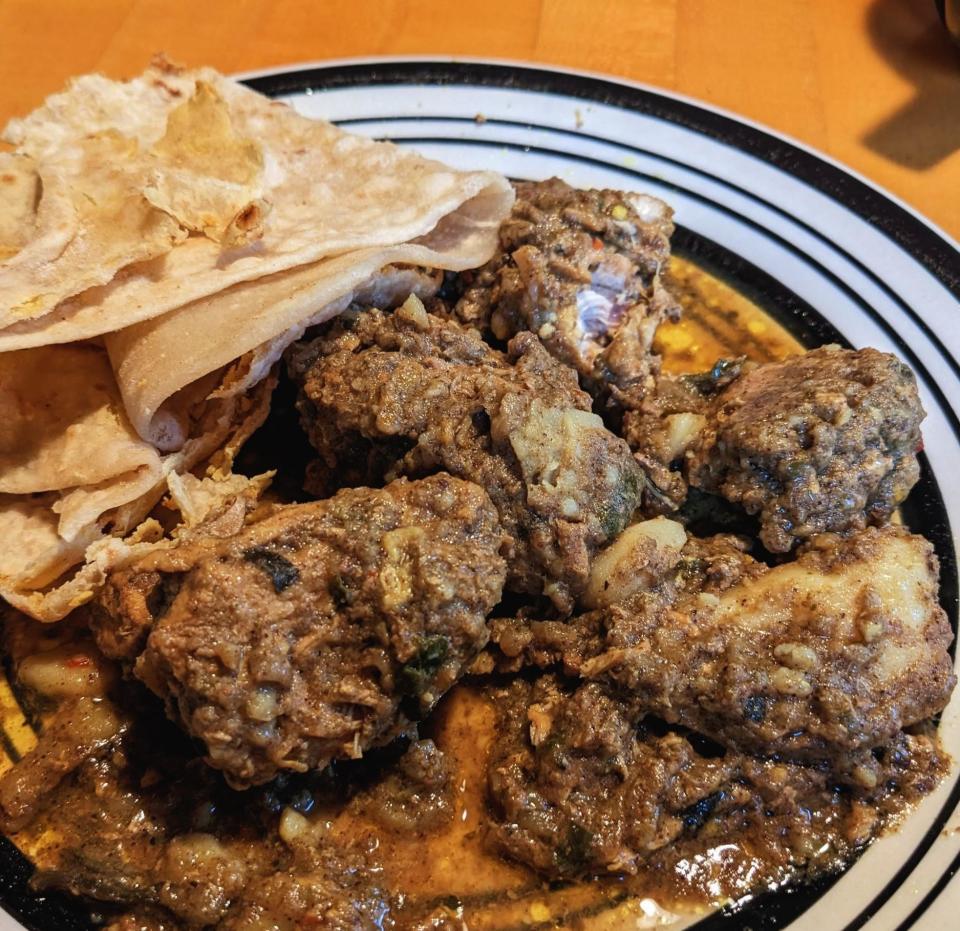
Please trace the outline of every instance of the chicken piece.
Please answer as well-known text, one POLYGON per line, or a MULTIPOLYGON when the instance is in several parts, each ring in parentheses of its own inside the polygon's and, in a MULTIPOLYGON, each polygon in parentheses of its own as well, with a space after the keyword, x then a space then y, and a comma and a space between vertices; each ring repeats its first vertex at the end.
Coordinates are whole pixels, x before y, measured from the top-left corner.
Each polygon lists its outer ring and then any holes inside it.
POLYGON ((780 362, 754 366, 720 362, 708 375, 662 380, 653 395, 624 417, 624 434, 643 462, 660 463, 660 472, 650 471, 651 477, 675 503, 684 496, 676 473, 666 473, 666 466, 681 459, 689 485, 720 495, 761 518, 760 540, 772 552, 788 552, 796 542, 824 532, 846 532, 886 522, 920 477, 916 453, 921 444, 919 425, 924 416, 913 373, 895 357, 869 348, 856 351, 826 347, 780 362))
POLYGON ((632 525, 599 555, 593 565, 588 585, 580 603, 591 611, 564 621, 534 619, 526 608, 517 616, 491 619, 491 639, 488 649, 477 658, 470 672, 512 674, 527 666, 546 668, 559 665, 569 675, 580 675, 585 663, 608 650, 607 631, 625 623, 621 618, 640 617, 636 624, 653 626, 686 597, 715 597, 735 585, 763 575, 768 569, 746 554, 750 541, 727 533, 703 539, 687 536, 682 524, 660 517, 632 525))
POLYGON ((606 605, 565 625, 548 622, 499 621, 493 623, 493 639, 502 654, 500 668, 513 668, 525 661, 544 666, 560 662, 568 673, 622 687, 652 713, 705 734, 727 746, 809 760, 849 758, 889 740, 903 728, 928 718, 945 708, 956 680, 948 650, 953 635, 938 599, 938 563, 929 542, 898 527, 865 529, 845 539, 830 534, 814 539, 793 562, 769 569, 736 550, 729 541, 697 541, 694 548, 684 547, 672 573, 651 589, 627 591, 627 601, 606 605))
MULTIPOLYGON (((643 864, 652 876, 677 870, 677 861, 694 862, 721 838, 736 838, 769 868, 810 875, 834 869, 880 832, 887 814, 930 792, 946 770, 946 760, 929 737, 899 734, 879 752, 861 754, 858 778, 839 779, 829 768, 752 757, 733 750, 723 751, 698 735, 664 731, 663 723, 645 719, 643 703, 626 693, 592 682, 576 685, 549 674, 532 683, 520 679, 490 692, 499 712, 497 734, 488 762, 488 788, 494 823, 490 838, 500 850, 554 880, 613 871, 633 873, 643 864)), ((740 896, 750 891, 741 875, 735 892, 740 896)), ((759 889, 768 883, 761 873, 753 879, 759 889)))
POLYGON ((335 324, 326 335, 298 350, 290 365, 301 386, 300 408, 303 424, 322 461, 316 472, 325 488, 336 481, 375 484, 402 474, 418 476, 440 469, 482 485, 490 495, 514 547, 508 559, 508 587, 515 591, 547 595, 560 612, 568 612, 588 579, 591 556, 625 526, 640 503, 645 479, 625 442, 612 434, 592 411, 590 397, 578 388, 574 373, 551 358, 531 333, 517 334, 505 355, 487 346, 477 333, 427 313, 414 299, 390 317, 374 311, 335 324))
POLYGON ((497 737, 488 766, 488 787, 497 817, 493 840, 500 849, 555 879, 604 870, 634 871, 638 860, 673 841, 684 832, 686 810, 714 794, 736 771, 728 760, 699 758, 688 739, 674 733, 659 737, 637 729, 644 712, 637 704, 614 699, 597 682, 570 689, 548 674, 533 684, 518 679, 496 694, 495 701, 501 711, 497 737))
POLYGON ((662 376, 657 378, 652 389, 645 392, 616 393, 616 398, 624 410, 621 431, 657 492, 648 498, 659 513, 668 514, 679 509, 685 502, 689 488, 684 467, 686 453, 695 447, 707 427, 713 399, 742 373, 744 359, 734 360, 721 360, 708 372, 690 376, 662 376))
POLYGON ((610 190, 578 190, 555 178, 540 182, 516 183, 517 197, 510 217, 500 227, 500 252, 481 270, 465 274, 468 284, 453 312, 455 319, 505 340, 524 330, 536 334, 552 356, 577 370, 583 385, 595 395, 605 394, 611 383, 621 388, 649 386, 659 369, 659 359, 651 349, 655 331, 664 318, 676 319, 680 309, 661 281, 670 258, 670 237, 673 231, 672 210, 651 196, 610 190))
POLYGON ((366 748, 388 740, 402 722, 401 701, 425 714, 460 675, 462 668, 487 641, 486 615, 500 599, 505 573, 500 524, 488 497, 478 486, 442 474, 417 482, 397 481, 380 490, 350 489, 322 502, 278 507, 271 515, 225 540, 212 538, 153 553, 109 579, 91 623, 99 644, 108 655, 126 660, 136 676, 165 701, 169 716, 206 744, 207 760, 237 788, 268 781, 282 770, 304 771, 325 766, 334 758, 359 758, 366 748))

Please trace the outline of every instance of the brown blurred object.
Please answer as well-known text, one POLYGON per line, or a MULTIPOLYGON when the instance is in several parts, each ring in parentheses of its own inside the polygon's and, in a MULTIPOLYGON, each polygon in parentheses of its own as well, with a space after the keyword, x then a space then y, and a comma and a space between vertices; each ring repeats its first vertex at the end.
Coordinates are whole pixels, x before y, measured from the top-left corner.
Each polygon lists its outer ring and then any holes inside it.
POLYGON ((955 0, 935 0, 939 15, 955 40, 960 42, 960 4, 955 0))
POLYGON ((591 0, 283 0, 97 0, 0 0, 0 122, 31 109, 72 75, 97 69, 116 77, 139 73, 156 49, 192 65, 207 63, 227 72, 349 56, 418 54, 512 58, 605 72, 696 97, 765 124, 824 151, 902 198, 960 238, 960 58, 939 22, 933 0, 591 0))
POLYGON ((922 0, 876 0, 869 14, 869 31, 878 51, 903 75, 915 85, 915 96, 884 119, 865 136, 865 143, 879 153, 908 167, 922 170, 931 167, 960 149, 960 54, 943 27, 950 22, 959 29, 958 13, 960 6, 953 0, 936 6, 944 8, 944 23, 939 22, 930 4, 922 0))

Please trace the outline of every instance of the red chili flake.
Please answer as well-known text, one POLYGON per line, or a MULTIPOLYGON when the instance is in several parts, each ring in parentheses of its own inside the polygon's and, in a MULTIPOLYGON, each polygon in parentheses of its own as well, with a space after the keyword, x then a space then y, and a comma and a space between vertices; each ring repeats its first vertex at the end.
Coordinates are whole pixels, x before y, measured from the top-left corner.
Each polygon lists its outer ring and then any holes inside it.
POLYGON ((76 655, 66 660, 65 665, 69 668, 83 668, 92 665, 92 661, 88 656, 82 655, 76 655))
POLYGON ((603 243, 601 239, 594 237, 592 241, 593 248, 600 251, 603 247, 603 243))

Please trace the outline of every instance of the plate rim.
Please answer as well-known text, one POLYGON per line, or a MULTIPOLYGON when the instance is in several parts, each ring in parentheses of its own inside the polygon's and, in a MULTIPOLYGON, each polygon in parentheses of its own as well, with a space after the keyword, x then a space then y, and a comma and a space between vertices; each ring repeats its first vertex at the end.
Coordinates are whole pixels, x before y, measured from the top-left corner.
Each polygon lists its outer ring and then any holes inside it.
MULTIPOLYGON (((689 108, 707 113, 730 124, 730 128, 745 127, 786 147, 785 151, 759 155, 750 147, 744 147, 726 136, 712 137, 758 157, 804 181, 869 221, 847 198, 836 197, 836 192, 780 163, 784 156, 793 153, 812 159, 865 188, 905 214, 907 220, 917 224, 936 238, 960 266, 960 241, 904 199, 852 166, 814 146, 764 123, 699 98, 653 84, 603 72, 528 60, 496 57, 424 54, 355 56, 312 60, 234 72, 229 76, 257 89, 277 78, 306 75, 346 68, 395 65, 474 66, 512 69, 520 74, 532 73, 581 79, 601 85, 608 85, 666 99, 689 108)), ((960 269, 953 275, 944 275, 941 267, 932 268, 925 259, 924 253, 903 242, 884 227, 878 227, 914 258, 960 300, 960 269)), ((304 90, 300 87, 270 91, 274 95, 304 90)), ((596 100, 595 96, 574 93, 570 95, 596 100)), ((682 124, 701 133, 701 128, 682 124)), ((517 86, 523 91, 533 88, 517 86)), ((562 93, 548 88, 547 92, 562 93)))

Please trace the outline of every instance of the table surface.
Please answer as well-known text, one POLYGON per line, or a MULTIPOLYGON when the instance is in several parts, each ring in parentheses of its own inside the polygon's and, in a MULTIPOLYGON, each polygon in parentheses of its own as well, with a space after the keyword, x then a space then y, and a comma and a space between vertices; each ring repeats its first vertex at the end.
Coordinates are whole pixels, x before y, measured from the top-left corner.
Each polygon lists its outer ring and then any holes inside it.
POLYGON ((825 152, 893 192, 955 237, 960 239, 960 54, 937 21, 931 0, 205 0, 0 0, 0 124, 35 107, 70 76, 95 70, 120 78, 138 73, 158 49, 189 65, 208 64, 226 72, 348 56, 429 54, 510 58, 607 72, 702 99, 772 127, 825 152))

